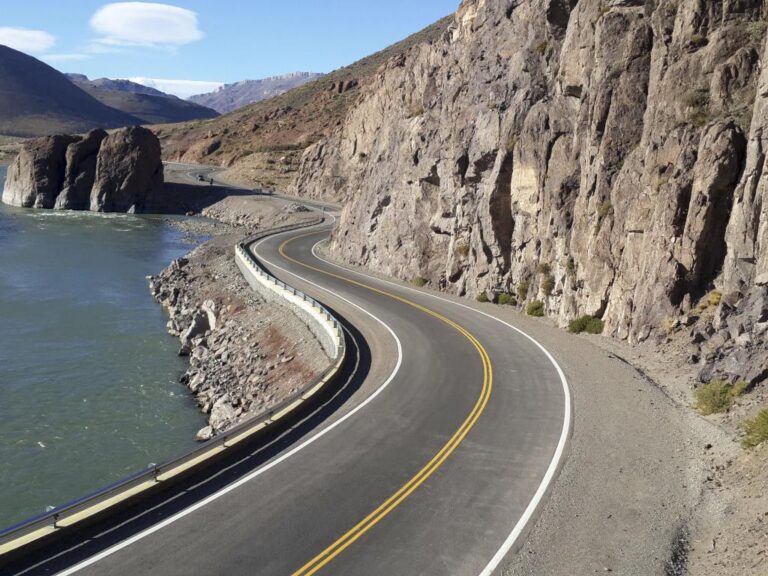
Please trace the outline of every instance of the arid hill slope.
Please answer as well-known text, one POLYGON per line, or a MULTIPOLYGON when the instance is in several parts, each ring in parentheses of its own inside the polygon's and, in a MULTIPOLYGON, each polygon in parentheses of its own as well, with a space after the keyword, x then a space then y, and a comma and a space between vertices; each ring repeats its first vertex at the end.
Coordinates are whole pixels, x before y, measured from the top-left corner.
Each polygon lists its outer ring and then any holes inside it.
POLYGON ((84 132, 95 127, 112 128, 141 124, 140 119, 105 105, 73 84, 66 76, 35 58, 0 44, 0 135, 29 137, 61 133, 84 132))
POLYGON ((89 81, 86 76, 69 74, 69 79, 80 88, 104 104, 138 118, 143 124, 155 124, 179 122, 200 119, 216 118, 219 114, 213 109, 169 95, 154 89, 142 86, 127 80, 114 80, 103 78, 89 81))
POLYGON ((318 73, 306 72, 296 72, 288 74, 253 80, 247 80, 225 85, 212 92, 191 96, 189 101, 211 108, 220 113, 226 113, 256 102, 269 99, 280 95, 292 89, 317 79, 323 75, 318 73))
POLYGON ((166 160, 196 162, 229 168, 225 176, 241 184, 285 188, 293 183, 301 151, 310 144, 329 136, 341 122, 358 97, 360 89, 385 61, 406 51, 412 46, 433 41, 441 35, 452 20, 448 17, 396 44, 382 51, 274 98, 256 103, 212 120, 157 127, 156 131, 162 142, 166 160))

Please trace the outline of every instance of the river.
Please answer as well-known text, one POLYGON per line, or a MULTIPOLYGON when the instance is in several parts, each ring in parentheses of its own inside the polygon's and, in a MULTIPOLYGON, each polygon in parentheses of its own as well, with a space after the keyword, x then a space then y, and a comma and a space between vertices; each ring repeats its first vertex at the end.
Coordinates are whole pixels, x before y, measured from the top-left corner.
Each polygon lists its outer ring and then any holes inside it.
MULTIPOLYGON (((206 421, 178 380, 187 362, 177 356, 178 341, 166 333, 164 313, 150 296, 145 276, 157 273, 171 261, 191 249, 190 239, 159 217, 24 210, 0 205, 0 529, 94 490, 153 463, 160 462, 193 446, 195 433, 206 421)), ((0 188, 7 168, 0 165, 0 188)))

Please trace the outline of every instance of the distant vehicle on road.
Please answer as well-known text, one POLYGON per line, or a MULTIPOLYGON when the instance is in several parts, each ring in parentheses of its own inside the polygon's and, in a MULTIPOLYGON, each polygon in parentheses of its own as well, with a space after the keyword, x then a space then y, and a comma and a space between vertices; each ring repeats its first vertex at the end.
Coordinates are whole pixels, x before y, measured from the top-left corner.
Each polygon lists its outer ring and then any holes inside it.
POLYGON ((202 174, 198 174, 196 178, 198 180, 196 181, 202 182, 206 181, 206 180, 202 174))

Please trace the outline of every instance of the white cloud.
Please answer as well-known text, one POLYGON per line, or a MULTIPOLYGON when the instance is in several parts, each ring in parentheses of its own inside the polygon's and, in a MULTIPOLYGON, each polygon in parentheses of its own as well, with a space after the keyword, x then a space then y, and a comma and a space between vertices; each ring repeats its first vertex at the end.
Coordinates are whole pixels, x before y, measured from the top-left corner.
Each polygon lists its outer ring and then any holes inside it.
POLYGON ((63 53, 59 54, 49 54, 41 56, 41 59, 46 61, 55 63, 62 62, 82 61, 90 58, 90 55, 86 54, 78 53, 63 53))
POLYGON ((195 12, 175 6, 165 4, 141 2, 120 2, 105 5, 92 16, 90 24, 94 31, 101 35, 97 42, 112 46, 176 46, 193 42, 202 38, 203 34, 198 27, 197 16, 195 12))
POLYGON ((55 37, 45 31, 6 27, 0 27, 0 44, 7 46, 25 53, 41 53, 50 49, 55 43, 55 37))
POLYGON ((209 81, 183 80, 149 78, 143 77, 131 77, 130 81, 160 90, 167 93, 172 94, 185 99, 193 95, 210 92, 215 90, 223 85, 223 82, 209 81))

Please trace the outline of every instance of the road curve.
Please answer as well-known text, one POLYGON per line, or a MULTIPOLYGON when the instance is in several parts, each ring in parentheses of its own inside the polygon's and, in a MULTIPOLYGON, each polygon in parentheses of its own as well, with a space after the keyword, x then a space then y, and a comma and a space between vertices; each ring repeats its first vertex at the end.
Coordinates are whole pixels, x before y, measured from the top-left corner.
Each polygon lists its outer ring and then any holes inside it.
POLYGON ((316 574, 385 575, 489 575, 531 518, 560 462, 570 420, 570 402, 564 376, 548 352, 525 334, 466 305, 344 269, 318 258, 312 247, 327 235, 327 229, 314 232, 294 232, 265 239, 253 248, 274 275, 312 295, 345 319, 358 356, 344 398, 323 408, 322 420, 290 431, 267 452, 249 455, 232 467, 238 471, 202 490, 195 484, 166 495, 148 511, 136 511, 91 536, 86 544, 77 543, 16 571, 20 574, 179 575, 303 575, 316 574))

